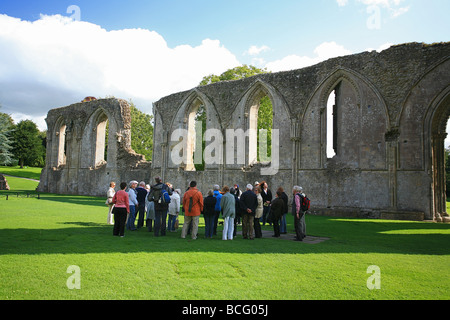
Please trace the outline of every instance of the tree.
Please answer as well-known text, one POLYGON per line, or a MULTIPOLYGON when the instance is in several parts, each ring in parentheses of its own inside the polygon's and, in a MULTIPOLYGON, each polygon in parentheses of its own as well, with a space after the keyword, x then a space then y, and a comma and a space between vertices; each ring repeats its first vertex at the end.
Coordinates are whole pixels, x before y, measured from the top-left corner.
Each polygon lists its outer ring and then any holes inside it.
POLYGON ((9 115, 4 113, 0 113, 0 165, 10 165, 13 160, 13 154, 11 153, 12 147, 12 142, 10 138, 11 132, 14 126, 14 123, 12 119, 9 115))
MULTIPOLYGON (((271 157, 271 148, 273 120, 273 108, 272 103, 269 97, 265 96, 259 101, 258 120, 258 142, 260 138, 259 130, 264 129, 268 131, 267 140, 268 147, 267 152, 268 159, 259 159, 259 143, 257 147, 258 153, 258 161, 269 161, 271 157)), ((224 81, 229 81, 242 79, 261 74, 268 73, 267 69, 260 69, 253 66, 243 65, 226 71, 219 76, 215 75, 211 75, 204 77, 200 84, 202 86, 224 81)), ((204 111, 201 107, 196 117, 205 122, 203 128, 203 135, 206 128, 206 115, 200 113, 204 111)))
POLYGON ((153 124, 152 126, 153 117, 152 115, 146 114, 139 110, 130 99, 131 115, 131 138, 132 136, 131 146, 134 151, 145 156, 146 160, 151 161, 152 157, 153 147, 153 124))
POLYGON ((230 69, 226 71, 219 76, 215 75, 211 75, 204 77, 200 84, 200 86, 208 85, 214 83, 225 81, 237 80, 246 78, 260 74, 267 73, 269 72, 265 69, 260 69, 253 66, 245 65, 230 69))
POLYGON ((45 149, 43 146, 41 135, 39 130, 34 122, 30 120, 23 120, 17 124, 12 132, 12 141, 13 139, 12 147, 13 147, 12 151, 16 159, 18 159, 20 167, 29 166, 42 166, 45 162, 45 149))

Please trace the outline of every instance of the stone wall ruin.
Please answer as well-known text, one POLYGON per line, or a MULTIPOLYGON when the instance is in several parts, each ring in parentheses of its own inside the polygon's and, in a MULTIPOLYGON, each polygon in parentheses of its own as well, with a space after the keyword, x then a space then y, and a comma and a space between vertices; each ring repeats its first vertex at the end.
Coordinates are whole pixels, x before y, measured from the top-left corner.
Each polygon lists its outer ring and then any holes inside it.
MULTIPOLYGON (((336 213, 362 217, 424 219, 442 220, 446 213, 444 148, 447 121, 450 115, 450 42, 431 45, 412 43, 392 47, 380 53, 374 51, 332 59, 307 68, 285 72, 265 74, 241 80, 217 83, 170 95, 154 103, 154 146, 152 163, 132 151, 130 145, 130 114, 128 104, 122 100, 110 99, 78 104, 50 111, 47 118, 48 129, 47 163, 42 175, 39 190, 47 192, 103 196, 110 181, 149 180, 156 175, 185 191, 190 180, 196 180, 202 192, 207 192, 214 185, 244 185, 265 179, 272 190, 282 185, 288 191, 295 185, 301 185, 312 200, 313 213, 332 215, 336 213), (190 165, 191 151, 185 152, 184 166, 174 162, 171 153, 180 141, 171 139, 175 130, 192 128, 192 116, 201 104, 205 107, 207 118, 207 128, 219 130, 225 135, 227 129, 247 131, 255 120, 255 111, 262 96, 269 96, 273 107, 273 129, 279 129, 279 169, 276 175, 261 176, 261 169, 265 164, 255 163, 252 155, 255 142, 252 137, 245 137, 245 148, 233 151, 245 154, 245 164, 228 164, 224 162, 206 165, 205 171, 198 172, 190 165), (333 121, 333 145, 335 154, 331 159, 327 153, 329 121, 333 121), (327 116, 328 100, 333 91, 335 95, 333 118, 327 116), (107 156, 104 151, 105 120, 109 122, 107 156)), ((225 145, 221 159, 227 158, 225 145)))

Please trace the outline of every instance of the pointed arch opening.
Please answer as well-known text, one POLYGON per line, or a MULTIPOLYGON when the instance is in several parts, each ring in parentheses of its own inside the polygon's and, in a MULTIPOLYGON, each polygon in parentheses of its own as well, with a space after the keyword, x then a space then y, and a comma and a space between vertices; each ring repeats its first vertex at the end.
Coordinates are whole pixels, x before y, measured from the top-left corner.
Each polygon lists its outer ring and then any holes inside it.
POLYGON ((55 134, 57 140, 56 157, 56 167, 58 167, 66 165, 67 157, 67 141, 66 143, 67 126, 62 118, 57 122, 55 134))
POLYGON ((327 133, 326 138, 327 136, 326 144, 327 158, 330 159, 334 158, 337 154, 337 101, 336 103, 337 97, 337 89, 335 88, 330 94, 327 103, 327 111, 326 118, 327 128, 326 126, 327 133))
POLYGON ((205 147, 205 142, 203 138, 206 130, 207 120, 207 116, 205 103, 197 96, 193 101, 188 109, 187 122, 188 129, 187 146, 187 161, 185 171, 205 171, 205 164, 203 154, 205 147))
POLYGON ((327 166, 327 161, 340 162, 344 162, 353 167, 360 167, 360 154, 361 140, 355 142, 355 138, 362 130, 361 125, 362 117, 360 105, 361 101, 359 91, 353 82, 349 79, 345 77, 339 77, 332 80, 326 88, 321 99, 320 119, 321 125, 320 131, 321 155, 321 166, 327 166))
POLYGON ((107 163, 108 146, 107 139, 108 135, 107 132, 107 128, 109 128, 108 123, 108 116, 103 112, 99 114, 97 122, 95 129, 96 134, 95 137, 95 160, 94 162, 96 167, 100 166, 107 163))
POLYGON ((444 217, 448 217, 447 206, 447 183, 449 171, 448 168, 448 154, 446 154, 445 143, 448 136, 448 125, 450 117, 450 89, 439 103, 433 116, 431 124, 431 149, 433 180, 433 186, 432 190, 433 194, 433 205, 434 219, 441 222, 444 217))
POLYGON ((249 127, 248 125, 249 133, 249 143, 248 164, 251 165, 255 163, 270 163, 272 158, 272 141, 273 119, 273 103, 267 91, 260 87, 256 91, 251 100, 249 111, 249 127))
POLYGON ((111 123, 107 114, 103 109, 99 108, 91 115, 85 126, 82 139, 81 148, 81 168, 98 168, 108 164, 108 158, 114 159, 113 155, 110 157, 107 155, 111 154, 112 144, 111 135, 108 131, 116 132, 116 126, 114 123, 111 129, 111 123))

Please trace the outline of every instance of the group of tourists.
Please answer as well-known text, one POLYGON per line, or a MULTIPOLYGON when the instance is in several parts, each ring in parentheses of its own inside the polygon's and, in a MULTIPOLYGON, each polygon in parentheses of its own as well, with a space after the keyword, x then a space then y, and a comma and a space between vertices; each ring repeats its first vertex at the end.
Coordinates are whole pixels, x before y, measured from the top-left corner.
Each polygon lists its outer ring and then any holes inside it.
MULTIPOLYGON (((144 221, 149 232, 153 232, 156 237, 165 236, 167 232, 177 232, 180 212, 184 212, 184 221, 181 233, 183 239, 190 235, 192 239, 197 239, 200 215, 203 215, 205 224, 205 238, 212 238, 217 235, 217 226, 221 215, 223 219, 222 240, 231 240, 235 237, 238 225, 242 225, 242 235, 244 239, 262 238, 261 224, 273 225, 274 237, 278 238, 283 234, 287 233, 286 217, 289 210, 289 199, 282 186, 277 189, 274 196, 265 181, 247 185, 245 191, 241 191, 236 183, 233 187, 214 185, 205 198, 198 188, 196 181, 192 181, 182 197, 181 189, 176 189, 169 183, 164 183, 160 177, 156 177, 154 186, 143 182, 131 181, 128 185, 125 181, 120 184, 120 190, 116 192, 115 183, 111 182, 107 195, 106 203, 109 208, 107 223, 114 226, 112 235, 124 237, 125 229, 131 231, 136 231, 144 227, 144 221)), ((304 202, 308 200, 301 187, 295 186, 292 191, 291 211, 294 217, 295 233, 294 241, 301 241, 306 237, 305 214, 309 207, 305 207, 304 202)))

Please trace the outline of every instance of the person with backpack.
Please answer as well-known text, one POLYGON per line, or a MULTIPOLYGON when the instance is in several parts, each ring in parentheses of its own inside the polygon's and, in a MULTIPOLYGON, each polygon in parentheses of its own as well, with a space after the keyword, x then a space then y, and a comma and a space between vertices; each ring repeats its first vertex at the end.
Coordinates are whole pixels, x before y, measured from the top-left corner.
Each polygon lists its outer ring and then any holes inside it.
POLYGON ((221 203, 222 194, 220 191, 220 186, 216 184, 213 188, 213 195, 216 199, 215 211, 214 222, 213 231, 213 235, 217 235, 217 228, 218 222, 220 215, 221 211, 222 211, 220 203, 221 203))
POLYGON ((294 241, 302 241, 306 237, 306 233, 305 216, 306 212, 309 208, 309 200, 303 192, 302 187, 296 186, 293 189, 293 196, 294 194, 292 205, 292 213, 294 216, 294 223, 296 235, 294 241))
POLYGON ((192 221, 192 227, 191 236, 193 240, 197 239, 199 219, 204 206, 202 193, 197 189, 197 185, 196 181, 191 181, 189 190, 183 195, 183 206, 185 210, 185 218, 181 235, 181 238, 185 239, 190 224, 192 221))
POLYGON ((154 233, 155 237, 164 236, 166 235, 166 226, 167 216, 169 205, 171 201, 170 197, 172 194, 172 189, 165 184, 163 184, 161 177, 156 177, 155 180, 156 184, 152 186, 150 191, 148 195, 148 200, 154 202, 155 217, 154 228, 154 233))

